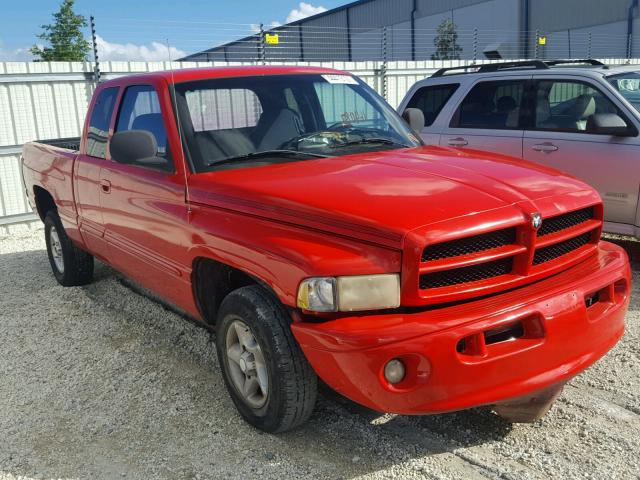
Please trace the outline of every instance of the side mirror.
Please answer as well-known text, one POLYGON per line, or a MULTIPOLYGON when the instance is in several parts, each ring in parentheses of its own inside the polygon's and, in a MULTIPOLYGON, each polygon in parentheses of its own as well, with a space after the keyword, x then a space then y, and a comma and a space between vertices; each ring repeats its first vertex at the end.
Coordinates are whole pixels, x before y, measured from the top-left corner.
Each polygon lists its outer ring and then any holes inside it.
POLYGON ((599 113, 589 116, 587 120, 586 130, 588 133, 617 136, 633 136, 632 133, 633 129, 629 127, 619 115, 612 113, 599 113))
POLYGON ((110 150, 111 156, 116 162, 126 164, 134 164, 144 165, 155 168, 166 168, 169 163, 166 159, 158 156, 158 149, 157 142, 153 134, 144 130, 131 130, 114 133, 110 143, 110 150))
POLYGON ((406 108, 402 114, 402 117, 409 126, 417 133, 421 132, 425 126, 425 118, 423 113, 420 109, 414 108, 406 108))

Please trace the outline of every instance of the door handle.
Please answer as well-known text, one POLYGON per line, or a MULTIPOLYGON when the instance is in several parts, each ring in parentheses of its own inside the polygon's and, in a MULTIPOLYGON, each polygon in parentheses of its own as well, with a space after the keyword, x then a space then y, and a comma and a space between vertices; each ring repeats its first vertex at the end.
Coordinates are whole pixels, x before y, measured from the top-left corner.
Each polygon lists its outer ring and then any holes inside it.
POLYGON ((464 138, 460 137, 455 137, 457 138, 451 138, 447 141, 449 146, 460 147, 468 145, 468 141, 464 138))
POLYGON ((540 144, 536 144, 531 147, 533 150, 544 153, 550 153, 558 150, 557 146, 549 142, 547 142, 540 144))
POLYGON ((100 184, 101 190, 105 193, 110 193, 111 189, 111 185, 110 181, 102 179, 101 181, 100 179, 100 184))

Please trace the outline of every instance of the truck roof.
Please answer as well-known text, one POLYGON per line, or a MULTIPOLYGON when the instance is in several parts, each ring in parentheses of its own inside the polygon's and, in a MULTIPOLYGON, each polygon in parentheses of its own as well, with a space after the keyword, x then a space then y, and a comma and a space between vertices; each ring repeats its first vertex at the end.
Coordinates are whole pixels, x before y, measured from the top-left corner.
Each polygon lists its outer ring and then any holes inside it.
MULTIPOLYGON (((346 72, 334 69, 320 67, 302 66, 254 66, 241 65, 237 66, 213 67, 169 70, 130 75, 140 79, 162 79, 169 84, 178 83, 214 78, 223 78, 268 75, 303 74, 350 74, 346 72)), ((117 78, 104 82, 105 86, 111 83, 119 83, 117 78)))

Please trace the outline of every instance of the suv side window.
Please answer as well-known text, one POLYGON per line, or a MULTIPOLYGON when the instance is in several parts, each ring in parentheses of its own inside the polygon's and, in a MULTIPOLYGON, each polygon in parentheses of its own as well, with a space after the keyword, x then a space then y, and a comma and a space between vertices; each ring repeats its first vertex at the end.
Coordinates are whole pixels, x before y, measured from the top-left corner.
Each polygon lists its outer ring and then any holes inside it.
POLYGON ((520 120, 526 83, 526 79, 511 81, 492 81, 479 83, 473 87, 461 104, 453 118, 450 126, 454 128, 494 129, 521 129, 520 120))
POLYGON ((458 88, 460 84, 448 84, 444 85, 438 85, 426 86, 418 89, 409 101, 406 108, 418 108, 423 112, 425 120, 425 127, 431 126, 443 108, 458 88))
POLYGON ((86 151, 87 155, 98 158, 106 158, 106 152, 110 122, 118 92, 118 87, 106 88, 101 92, 94 103, 87 134, 86 151))
POLYGON ((612 113, 624 118, 623 113, 603 94, 595 88, 583 82, 566 80, 542 80, 537 82, 535 98, 535 110, 534 129, 539 130, 545 130, 580 133, 589 133, 589 117, 595 114, 606 113, 612 113))
POLYGON ((147 131, 154 135, 158 146, 158 156, 170 159, 170 153, 167 147, 167 135, 163 120, 157 93, 152 86, 144 85, 139 86, 130 86, 125 91, 121 103, 116 125, 116 132, 132 130, 142 130, 147 131))

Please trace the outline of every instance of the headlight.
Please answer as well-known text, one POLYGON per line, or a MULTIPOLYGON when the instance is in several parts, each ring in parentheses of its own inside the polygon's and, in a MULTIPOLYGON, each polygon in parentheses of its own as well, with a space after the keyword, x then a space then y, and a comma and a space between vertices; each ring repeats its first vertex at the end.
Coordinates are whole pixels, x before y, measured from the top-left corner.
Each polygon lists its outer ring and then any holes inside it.
POLYGON ((379 274, 375 275, 333 277, 322 277, 306 279, 300 284, 297 301, 298 307, 311 311, 324 312, 373 310, 395 308, 400 307, 400 279, 398 274, 379 274))

